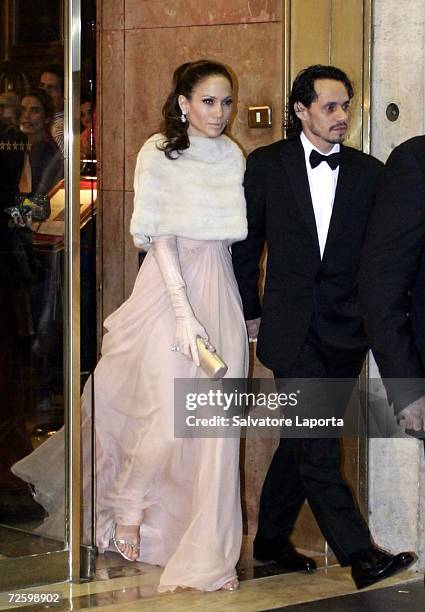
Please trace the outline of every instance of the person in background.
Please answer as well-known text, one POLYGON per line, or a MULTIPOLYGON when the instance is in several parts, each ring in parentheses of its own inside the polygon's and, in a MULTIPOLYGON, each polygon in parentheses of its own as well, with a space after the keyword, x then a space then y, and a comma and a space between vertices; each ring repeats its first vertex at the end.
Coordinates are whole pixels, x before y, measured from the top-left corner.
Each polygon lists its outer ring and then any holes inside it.
POLYGON ((425 423, 425 136, 421 135, 402 143, 393 150, 387 161, 377 198, 377 202, 370 220, 362 261, 360 280, 360 295, 366 330, 375 359, 387 390, 388 398, 401 425, 412 434, 424 437, 425 423))
POLYGON ((95 129, 96 117, 96 111, 91 102, 87 100, 80 105, 80 119, 82 128, 80 136, 80 158, 86 160, 96 159, 96 133, 95 129))
MULTIPOLYGON (((42 410, 50 409, 54 393, 55 381, 62 379, 61 367, 62 361, 61 341, 62 331, 62 302, 60 253, 51 251, 33 252, 33 259, 38 268, 31 284, 31 306, 35 329, 32 347, 35 368, 37 373, 37 409, 42 410)), ((50 214, 50 208, 48 194, 63 177, 63 156, 52 137, 50 129, 54 113, 53 105, 50 96, 42 89, 36 89, 21 97, 20 129, 27 139, 30 148, 25 154, 24 165, 19 184, 19 190, 24 194, 29 194, 35 204, 40 203, 34 218, 33 229, 37 222, 46 220, 50 214), (37 200, 38 194, 44 198, 37 200)), ((29 227, 27 238, 32 240, 33 234, 29 227)))
POLYGON ((10 92, 0 93, 0 121, 4 122, 7 125, 17 128, 19 123, 19 115, 20 111, 19 102, 19 97, 14 93, 10 92))
POLYGON ((34 89, 21 98, 19 130, 25 135, 30 146, 28 154, 29 167, 24 164, 24 171, 20 183, 20 191, 25 192, 30 192, 34 194, 48 194, 63 176, 63 157, 51 135, 51 126, 54 119, 54 108, 50 96, 40 89, 34 89))
POLYGON ((64 75, 63 68, 55 64, 45 66, 41 72, 39 82, 39 88, 45 90, 52 100, 54 114, 51 125, 51 134, 63 156, 64 150, 64 75))

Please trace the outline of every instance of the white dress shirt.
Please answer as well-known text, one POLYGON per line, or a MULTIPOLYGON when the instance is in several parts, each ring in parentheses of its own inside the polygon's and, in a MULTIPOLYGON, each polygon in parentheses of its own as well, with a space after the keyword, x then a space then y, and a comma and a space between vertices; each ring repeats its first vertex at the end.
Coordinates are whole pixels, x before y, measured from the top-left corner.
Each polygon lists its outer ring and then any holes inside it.
POLYGON ((53 120, 51 124, 51 134, 59 149, 64 155, 64 112, 63 110, 54 114, 53 120))
POLYGON ((329 155, 340 151, 340 145, 336 143, 329 153, 324 154, 315 147, 305 135, 304 132, 301 132, 301 142, 304 149, 307 172, 317 231, 321 257, 323 257, 328 232, 331 218, 339 170, 339 166, 333 171, 327 162, 320 163, 315 169, 311 168, 309 159, 311 151, 315 149, 323 155, 329 155))

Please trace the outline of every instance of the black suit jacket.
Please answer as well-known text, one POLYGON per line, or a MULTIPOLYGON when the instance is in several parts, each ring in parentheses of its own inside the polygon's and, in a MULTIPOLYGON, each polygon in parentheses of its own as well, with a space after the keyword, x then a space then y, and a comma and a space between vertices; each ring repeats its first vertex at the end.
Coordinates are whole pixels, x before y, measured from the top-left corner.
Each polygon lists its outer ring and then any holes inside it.
POLYGON ((387 162, 378 193, 377 202, 371 218, 361 269, 361 300, 367 334, 381 374, 385 379, 389 399, 398 411, 425 393, 425 384, 419 379, 425 376, 425 135, 411 139, 394 149, 387 162), (403 381, 390 380, 395 378, 416 379, 403 381))
POLYGON ((309 187, 304 152, 300 138, 277 142, 256 150, 248 157, 244 184, 247 202, 248 236, 246 240, 232 246, 233 261, 246 319, 262 318, 257 348, 258 357, 269 368, 280 371, 290 368, 306 338, 313 315, 321 338, 328 344, 357 355, 368 348, 359 311, 357 283, 360 254, 364 241, 369 214, 375 197, 375 188, 382 164, 377 160, 351 148, 341 146, 341 162, 331 221, 324 254, 321 260, 313 207, 309 187), (268 246, 267 264, 264 297, 261 306, 258 292, 259 262, 266 241, 268 246))

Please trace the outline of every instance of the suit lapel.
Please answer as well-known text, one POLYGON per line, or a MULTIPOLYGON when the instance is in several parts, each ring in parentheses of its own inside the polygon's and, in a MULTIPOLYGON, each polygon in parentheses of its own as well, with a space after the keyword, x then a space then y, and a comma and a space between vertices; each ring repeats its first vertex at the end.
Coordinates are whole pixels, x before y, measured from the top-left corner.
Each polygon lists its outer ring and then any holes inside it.
POLYGON ((332 212, 323 259, 329 247, 337 236, 341 223, 350 204, 350 197, 355 188, 356 178, 356 172, 353 166, 354 161, 351 157, 348 149, 341 144, 341 152, 342 154, 332 212))
POLYGON ((310 191, 303 147, 299 138, 293 140, 285 141, 285 145, 281 150, 281 155, 285 170, 296 201, 300 209, 301 213, 316 244, 318 253, 320 253, 316 224, 311 196, 310 191))

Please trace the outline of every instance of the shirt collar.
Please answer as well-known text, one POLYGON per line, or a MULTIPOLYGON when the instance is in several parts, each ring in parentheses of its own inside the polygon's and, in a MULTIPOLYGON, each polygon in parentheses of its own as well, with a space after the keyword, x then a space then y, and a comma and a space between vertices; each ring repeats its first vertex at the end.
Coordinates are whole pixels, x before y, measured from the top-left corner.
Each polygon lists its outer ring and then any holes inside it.
POLYGON ((300 137, 302 145, 304 149, 306 162, 308 162, 310 154, 313 149, 317 151, 323 155, 327 156, 340 151, 340 144, 336 143, 331 150, 327 153, 323 153, 316 148, 306 136, 302 130, 300 137))

